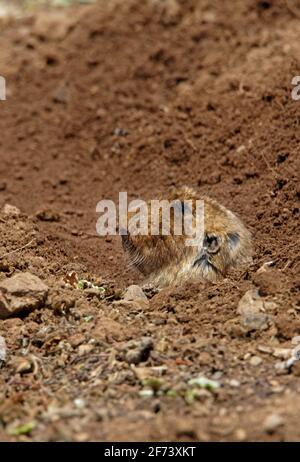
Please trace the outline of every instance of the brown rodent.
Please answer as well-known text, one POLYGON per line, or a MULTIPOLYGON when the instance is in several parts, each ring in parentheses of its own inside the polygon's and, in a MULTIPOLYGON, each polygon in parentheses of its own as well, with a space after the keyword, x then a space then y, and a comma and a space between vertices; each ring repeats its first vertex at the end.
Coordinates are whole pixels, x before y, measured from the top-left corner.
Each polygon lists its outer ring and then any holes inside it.
MULTIPOLYGON (((128 234, 122 236, 123 248, 128 254, 130 263, 141 271, 146 277, 146 282, 160 287, 179 284, 187 280, 198 279, 213 281, 217 281, 224 277, 230 269, 242 267, 252 261, 252 243, 251 234, 236 215, 209 197, 198 197, 195 191, 187 186, 176 190, 168 197, 168 201, 176 201, 184 205, 184 201, 192 201, 192 216, 195 217, 196 200, 202 200, 204 204, 204 236, 200 247, 186 245, 187 235, 175 235, 171 228, 171 235, 150 235, 150 225, 148 221, 148 235, 133 235, 128 226, 128 234)), ((174 212, 171 216, 171 226, 174 221, 174 212)), ((132 218, 132 214, 128 213, 128 219, 132 218)), ((164 229, 162 223, 160 229, 164 229)))

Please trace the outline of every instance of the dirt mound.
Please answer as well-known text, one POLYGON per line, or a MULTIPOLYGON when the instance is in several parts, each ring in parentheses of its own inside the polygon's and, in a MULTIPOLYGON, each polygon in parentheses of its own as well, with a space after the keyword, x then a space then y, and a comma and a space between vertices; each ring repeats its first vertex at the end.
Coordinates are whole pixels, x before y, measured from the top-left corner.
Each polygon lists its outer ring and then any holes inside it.
POLYGON ((178 440, 300 440, 296 408, 300 383, 296 361, 287 368, 282 363, 292 357, 293 338, 300 334, 299 299, 299 102, 292 99, 292 78, 299 73, 299 20, 291 2, 247 0, 242 2, 181 0, 109 1, 88 7, 38 13, 24 18, 2 21, 0 59, 0 73, 7 78, 7 100, 0 103, 0 210, 6 203, 20 208, 20 214, 0 214, 0 279, 25 270, 42 278, 50 288, 45 307, 23 316, 0 321, 0 332, 8 346, 8 362, 1 368, 0 431, 2 439, 65 440, 178 440), (119 237, 100 238, 96 234, 96 204, 101 198, 117 200, 119 191, 127 191, 130 198, 153 198, 165 193, 171 186, 191 185, 238 213, 254 234, 256 250, 254 264, 246 274, 233 274, 219 285, 198 283, 149 295, 149 308, 119 300, 126 285, 142 281, 140 275, 127 269, 119 237), (137 351, 146 336, 154 346, 136 367, 125 359, 134 339, 137 351), (64 279, 71 270, 92 284, 85 289, 65 283, 64 279), (237 312, 239 302, 246 292, 253 313, 237 312), (193 381, 199 376, 214 380, 218 385, 193 381), (98 288, 106 289, 103 298, 98 288))

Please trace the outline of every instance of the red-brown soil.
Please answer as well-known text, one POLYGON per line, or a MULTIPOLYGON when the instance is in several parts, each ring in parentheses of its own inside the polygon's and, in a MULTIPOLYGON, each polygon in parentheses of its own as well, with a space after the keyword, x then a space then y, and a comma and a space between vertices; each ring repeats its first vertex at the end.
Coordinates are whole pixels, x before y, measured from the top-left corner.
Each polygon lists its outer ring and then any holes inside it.
POLYGON ((290 370, 280 371, 274 367, 279 360, 265 348, 291 348, 292 337, 300 335, 299 262, 299 183, 300 101, 293 101, 291 79, 300 73, 300 4, 295 0, 284 1, 138 0, 110 0, 90 6, 39 13, 21 19, 1 20, 0 74, 7 78, 8 99, 0 102, 0 208, 9 203, 22 210, 17 218, 0 214, 0 280, 25 270, 37 275, 51 287, 46 306, 28 315, 0 321, 0 334, 7 340, 8 360, 0 369, 0 440, 74 440, 185 440, 189 441, 248 440, 300 440, 300 368, 295 364, 290 370), (119 191, 127 191, 130 198, 150 199, 167 192, 171 186, 185 184, 213 197, 240 215, 254 235, 255 245, 254 265, 244 274, 232 274, 220 284, 193 283, 174 289, 165 289, 152 297, 148 309, 120 305, 62 285, 62 278, 73 269, 82 278, 107 284, 113 294, 143 280, 139 274, 127 269, 119 237, 103 238, 96 236, 96 203, 103 198, 117 200, 119 191), (266 330, 244 331, 236 307, 246 291, 257 286, 265 300, 273 302, 272 321, 266 330), (124 359, 127 342, 152 336, 154 346, 147 361, 137 365, 139 377, 124 359), (202 375, 220 382, 220 389, 202 392, 190 403, 189 379, 202 375), (160 392, 149 399, 139 395, 143 387, 141 375, 147 376, 162 372, 160 392), (14 429, 31 422, 33 431, 14 436, 14 429), (267 426, 265 419, 272 413, 280 416, 281 424, 267 426), (271 260, 275 263, 269 272, 256 272, 263 264, 271 260), (20 372, 20 361, 26 360, 33 365, 20 372), (11 252, 31 242, 29 246, 15 253, 11 252), (250 361, 256 355, 262 361, 250 361))

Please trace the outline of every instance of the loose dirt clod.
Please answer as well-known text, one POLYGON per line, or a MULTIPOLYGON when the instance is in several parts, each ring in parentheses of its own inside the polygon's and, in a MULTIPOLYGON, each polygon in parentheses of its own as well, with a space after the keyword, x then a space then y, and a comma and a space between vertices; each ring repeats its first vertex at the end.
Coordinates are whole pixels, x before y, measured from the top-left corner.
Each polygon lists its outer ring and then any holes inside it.
POLYGON ((9 204, 5 204, 2 210, 3 214, 9 216, 13 217, 16 216, 20 215, 21 212, 20 211, 17 207, 9 204))
POLYGON ((149 357, 150 353, 153 348, 153 339, 145 337, 140 340, 133 340, 126 343, 123 348, 125 352, 125 359, 127 363, 134 364, 138 364, 141 362, 146 362, 149 357))
POLYGON ((49 288, 35 275, 28 273, 21 273, 0 282, 0 318, 5 318, 25 311, 28 312, 40 307, 45 302, 49 288))

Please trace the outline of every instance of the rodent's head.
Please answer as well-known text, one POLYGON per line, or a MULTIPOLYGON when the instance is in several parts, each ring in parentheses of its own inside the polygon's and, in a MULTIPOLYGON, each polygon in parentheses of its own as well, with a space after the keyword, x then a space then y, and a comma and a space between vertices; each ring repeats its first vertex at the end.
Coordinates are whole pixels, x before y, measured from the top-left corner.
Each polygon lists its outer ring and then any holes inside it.
MULTIPOLYGON (((130 263, 159 285, 166 285, 179 282, 194 277, 200 277, 207 280, 215 281, 225 276, 230 268, 242 265, 251 261, 252 250, 251 235, 242 223, 234 214, 212 199, 206 197, 198 198, 204 202, 204 235, 200 245, 192 247, 186 245, 186 240, 191 237, 184 234, 175 236, 173 225, 176 208, 180 207, 183 219, 186 212, 190 213, 191 209, 185 207, 185 201, 191 201, 193 222, 195 224, 196 194, 192 189, 186 187, 173 191, 168 200, 176 206, 171 209, 170 220, 170 235, 163 235, 163 226, 160 213, 160 233, 156 235, 150 235, 150 221, 148 221, 148 235, 135 235, 130 232, 130 225, 128 234, 122 236, 124 250, 128 252, 130 263)), ((133 214, 129 215, 129 222, 133 214)))

